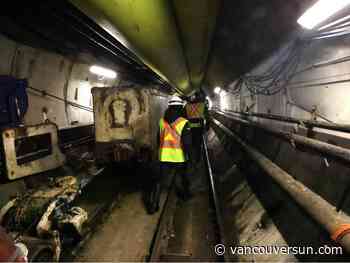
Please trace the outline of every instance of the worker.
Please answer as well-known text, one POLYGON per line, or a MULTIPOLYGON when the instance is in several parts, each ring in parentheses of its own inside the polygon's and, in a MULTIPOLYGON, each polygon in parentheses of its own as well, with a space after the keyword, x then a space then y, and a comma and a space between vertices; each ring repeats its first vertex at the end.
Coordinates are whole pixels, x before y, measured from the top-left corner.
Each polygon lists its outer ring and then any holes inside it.
POLYGON ((168 107, 163 118, 160 119, 159 126, 159 132, 158 136, 159 146, 160 176, 154 183, 150 206, 148 210, 151 214, 158 211, 159 207, 161 187, 160 188, 161 181, 167 177, 168 179, 174 176, 177 194, 181 199, 186 200, 190 199, 191 195, 190 188, 190 179, 189 177, 192 165, 192 138, 190 126, 188 120, 184 118, 184 101, 178 96, 176 95, 171 97, 168 103, 168 107))
POLYGON ((195 155, 195 159, 197 163, 200 161, 202 150, 202 140, 203 132, 208 129, 207 117, 208 115, 208 106, 206 102, 206 97, 203 91, 200 90, 190 97, 190 101, 186 105, 186 116, 190 123, 191 130, 193 139, 193 143, 195 150, 196 148, 195 155))
POLYGON ((0 262, 28 262, 27 256, 28 254, 28 250, 26 246, 22 243, 15 243, 11 237, 6 233, 5 229, 0 226, 0 262))

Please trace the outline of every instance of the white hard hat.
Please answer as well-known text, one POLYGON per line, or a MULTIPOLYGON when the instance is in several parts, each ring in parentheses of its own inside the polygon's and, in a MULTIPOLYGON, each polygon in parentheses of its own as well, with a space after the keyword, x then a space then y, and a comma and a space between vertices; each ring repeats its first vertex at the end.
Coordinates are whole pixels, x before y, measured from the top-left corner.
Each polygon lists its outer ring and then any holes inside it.
POLYGON ((168 102, 168 106, 184 106, 185 102, 177 95, 173 95, 168 102))

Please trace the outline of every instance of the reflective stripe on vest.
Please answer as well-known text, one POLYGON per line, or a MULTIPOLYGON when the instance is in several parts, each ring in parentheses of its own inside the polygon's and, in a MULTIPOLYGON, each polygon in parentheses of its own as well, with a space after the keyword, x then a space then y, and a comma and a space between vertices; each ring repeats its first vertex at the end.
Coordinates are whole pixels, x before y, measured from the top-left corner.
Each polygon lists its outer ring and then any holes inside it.
POLYGON ((186 106, 186 111, 188 119, 204 118, 204 111, 205 107, 204 103, 200 102, 198 103, 188 103, 186 106))
POLYGON ((202 124, 197 122, 195 123, 190 122, 192 123, 189 124, 191 128, 201 128, 202 126, 202 124))
POLYGON ((160 139, 159 160, 162 162, 169 162, 182 163, 186 161, 184 153, 182 148, 181 137, 182 132, 184 127, 188 121, 184 118, 180 117, 174 122, 170 125, 162 118, 159 123, 160 129, 160 139))

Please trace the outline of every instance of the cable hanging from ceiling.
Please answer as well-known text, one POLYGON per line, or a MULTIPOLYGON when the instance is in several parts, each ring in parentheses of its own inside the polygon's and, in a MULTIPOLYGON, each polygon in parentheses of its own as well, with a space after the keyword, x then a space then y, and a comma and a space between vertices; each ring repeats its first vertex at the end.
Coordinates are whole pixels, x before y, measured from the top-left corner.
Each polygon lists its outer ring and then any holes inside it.
MULTIPOLYGON (((226 88, 227 91, 234 95, 239 95, 244 86, 252 95, 259 95, 272 96, 286 89, 292 78, 301 72, 306 70, 298 70, 299 65, 304 51, 309 45, 313 41, 338 37, 344 36, 350 34, 350 15, 337 20, 310 33, 300 35, 288 45, 279 51, 276 58, 272 60, 275 62, 270 66, 264 72, 256 74, 249 74, 243 75, 235 82, 226 88)), ((340 63, 348 61, 347 56, 345 59, 341 58, 336 60, 335 63, 331 62, 324 64, 326 65, 340 63)), ((313 68, 313 66, 306 69, 313 68)))

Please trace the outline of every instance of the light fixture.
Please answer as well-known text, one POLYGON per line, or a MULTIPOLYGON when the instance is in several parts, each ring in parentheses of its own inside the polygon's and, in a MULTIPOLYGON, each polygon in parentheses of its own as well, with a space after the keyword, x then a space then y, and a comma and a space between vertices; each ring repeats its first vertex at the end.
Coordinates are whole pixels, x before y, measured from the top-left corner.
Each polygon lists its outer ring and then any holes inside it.
POLYGON ((305 28, 309 29, 313 29, 316 25, 318 25, 326 20, 336 13, 344 8, 348 5, 350 4, 350 0, 319 0, 311 7, 299 18, 297 22, 302 26, 305 28))
POLYGON ((117 75, 115 71, 105 68, 98 66, 94 65, 90 67, 90 72, 99 76, 100 76, 111 79, 115 79, 117 75))
POLYGON ((221 93, 221 88, 219 87, 215 87, 214 92, 214 93, 219 94, 221 93))

